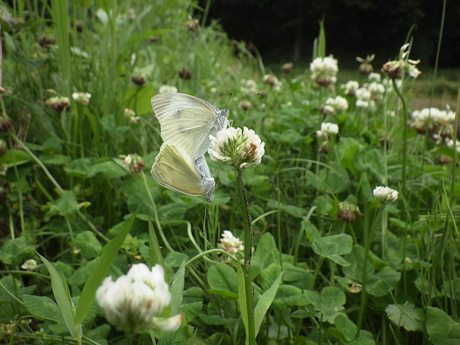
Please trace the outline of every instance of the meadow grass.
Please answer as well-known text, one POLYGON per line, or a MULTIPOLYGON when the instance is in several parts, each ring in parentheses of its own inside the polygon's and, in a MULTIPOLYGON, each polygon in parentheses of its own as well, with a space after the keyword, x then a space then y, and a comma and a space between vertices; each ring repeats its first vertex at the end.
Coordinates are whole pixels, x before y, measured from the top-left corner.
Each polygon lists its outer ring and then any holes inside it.
MULTIPOLYGON (((458 74, 427 71, 415 80, 407 74, 393 80, 374 66, 381 80, 349 70, 337 72, 338 82, 322 87, 313 81, 308 60, 288 73, 264 64, 261 56, 253 57, 241 43, 230 40, 216 22, 204 27, 188 16, 206 11, 185 0, 151 2, 106 0, 101 2, 15 1, 13 8, 1 7, 3 56, 2 81, 0 215, 2 233, 0 291, 0 337, 4 343, 63 344, 124 344, 126 335, 104 318, 104 312, 95 300, 95 293, 106 276, 120 277, 135 263, 162 264, 173 300, 160 317, 183 314, 182 326, 175 332, 151 330, 134 337, 135 344, 269 344, 453 344, 458 342, 459 313, 458 238, 460 183, 458 169, 458 113, 443 108, 446 103, 458 107, 458 74), (159 125, 149 101, 164 85, 209 101, 219 108, 229 107, 232 126, 252 128, 266 144, 261 165, 244 171, 244 182, 232 168, 207 160, 217 185, 212 203, 160 187, 149 172, 162 143, 159 125), (227 253, 220 240, 224 229, 248 243, 250 227, 255 245, 242 253, 227 253), (380 200, 373 192, 376 186, 387 186, 399 192, 396 200, 380 200), (247 194, 249 215, 241 211, 242 186, 247 194), (75 92, 91 93, 88 103, 72 99, 75 92), (355 79, 361 90, 354 95, 344 84, 355 79), (252 261, 243 274, 240 260, 252 255, 252 261), (254 313, 245 303, 252 287, 254 313), (251 322, 257 338, 248 339, 246 330, 251 322), (337 124, 338 132, 329 131, 322 123, 337 124), (346 102, 346 107, 334 104, 337 96, 346 102), (439 110, 421 111, 435 105, 439 110)), ((317 55, 324 58, 326 34, 320 30, 317 55)))

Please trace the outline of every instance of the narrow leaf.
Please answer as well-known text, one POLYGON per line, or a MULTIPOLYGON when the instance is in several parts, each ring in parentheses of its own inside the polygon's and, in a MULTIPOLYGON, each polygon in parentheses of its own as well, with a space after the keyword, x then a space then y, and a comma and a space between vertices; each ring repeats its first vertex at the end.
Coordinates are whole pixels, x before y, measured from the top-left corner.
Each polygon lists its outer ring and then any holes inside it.
POLYGON ((248 306, 246 302, 245 279, 243 267, 241 264, 237 266, 237 274, 238 292, 239 300, 238 300, 242 319, 246 332, 246 345, 248 342, 248 306))
POLYGON ((275 297, 279 287, 282 281, 283 276, 283 272, 281 272, 270 288, 266 290, 259 300, 255 308, 254 312, 255 324, 256 327, 255 332, 256 337, 261 326, 266 313, 271 305, 275 297))
MULTIPOLYGON (((38 254, 47 268, 50 274, 53 293, 55 298, 66 324, 69 331, 73 338, 77 338, 77 333, 75 325, 75 310, 70 297, 68 294, 68 287, 66 288, 66 283, 61 276, 50 262, 44 257, 38 254)), ((81 334, 81 330, 79 333, 81 334)))
POLYGON ((82 291, 77 308, 74 324, 79 324, 84 320, 91 308, 94 302, 96 291, 106 277, 112 262, 123 243, 135 219, 137 212, 136 210, 126 224, 123 229, 119 232, 115 238, 114 238, 104 246, 101 252, 102 253, 94 269, 91 273, 82 291))

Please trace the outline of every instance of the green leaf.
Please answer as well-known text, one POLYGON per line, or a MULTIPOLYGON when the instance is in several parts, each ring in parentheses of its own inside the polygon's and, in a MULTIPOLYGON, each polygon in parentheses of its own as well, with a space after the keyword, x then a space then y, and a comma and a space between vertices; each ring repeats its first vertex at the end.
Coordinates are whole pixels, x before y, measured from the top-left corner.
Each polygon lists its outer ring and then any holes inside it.
POLYGON ((39 157, 43 164, 48 165, 62 165, 66 164, 72 160, 69 156, 65 156, 60 154, 51 154, 49 155, 40 155, 40 157, 39 157))
MULTIPOLYGON (((352 265, 342 268, 343 273, 351 280, 358 283, 362 283, 363 274, 364 252, 364 247, 357 245, 353 246, 352 252, 344 258, 352 265)), ((367 264, 367 270, 366 274, 369 278, 373 274, 374 270, 374 266, 371 264, 367 264)))
POLYGON ((95 173, 101 173, 105 178, 110 179, 114 179, 122 177, 127 175, 130 173, 125 169, 123 169, 120 165, 115 162, 111 160, 107 161, 96 164, 92 166, 91 171, 95 173))
POLYGON ((94 269, 91 273, 82 291, 75 315, 75 324, 80 324, 85 318, 94 302, 96 292, 98 288, 102 283, 106 276, 110 268, 112 262, 123 243, 135 219, 137 212, 135 212, 126 223, 123 229, 119 232, 115 238, 114 238, 103 247, 100 257, 94 269))
POLYGON ((44 218, 48 220, 52 217, 56 215, 67 216, 78 211, 81 208, 77 201, 75 193, 72 191, 63 191, 59 198, 53 202, 48 204, 49 209, 44 218))
POLYGON ((267 290, 273 284, 275 280, 277 280, 282 270, 282 267, 278 264, 273 263, 269 266, 260 273, 258 277, 258 281, 263 290, 267 290))
POLYGON ((192 287, 184 291, 184 297, 182 309, 183 309, 185 317, 185 322, 188 323, 194 319, 201 311, 203 304, 203 290, 197 287, 192 287))
POLYGON ((75 310, 71 300, 70 293, 67 286, 63 276, 59 274, 52 264, 44 257, 38 254, 47 268, 50 274, 51 278, 51 283, 54 296, 70 333, 74 338, 80 338, 82 333, 80 322, 75 323, 75 310))
POLYGON ((218 263, 210 268, 207 274, 207 279, 211 289, 215 290, 219 290, 228 291, 237 294, 238 292, 237 279, 237 275, 233 268, 228 265, 224 263, 218 263))
POLYGON ((12 168, 12 167, 21 165, 29 162, 33 159, 29 156, 30 155, 22 150, 11 149, 0 155, 0 166, 6 165, 8 168, 12 168))
POLYGON ((457 345, 460 343, 451 343, 449 339, 449 332, 450 328, 456 324, 450 316, 440 309, 435 307, 427 307, 426 312, 426 321, 425 325, 429 336, 434 345, 457 345))
POLYGON ((217 289, 207 289, 206 292, 210 294, 213 294, 218 295, 222 297, 232 299, 236 299, 238 298, 238 294, 235 293, 227 290, 217 289))
POLYGON ((351 236, 346 234, 336 234, 338 235, 327 236, 316 240, 312 243, 312 247, 315 253, 318 255, 329 258, 331 260, 343 266, 350 266, 350 263, 340 256, 350 253, 352 251, 352 247, 353 241, 351 236))
POLYGON ((85 231, 75 236, 75 246, 81 250, 81 254, 84 258, 88 259, 92 259, 99 256, 102 247, 100 243, 97 239, 93 232, 89 231, 85 231))
POLYGON ((307 237, 309 241, 313 242, 321 238, 321 235, 316 226, 309 221, 306 221, 306 220, 302 222, 302 227, 305 231, 307 237))
POLYGON ((45 296, 23 295, 22 299, 27 310, 33 315, 40 318, 50 320, 56 322, 64 322, 61 312, 58 307, 56 303, 50 298, 45 296))
POLYGON ((180 313, 182 304, 183 297, 185 270, 185 259, 176 272, 173 278, 170 289, 172 298, 171 303, 171 316, 174 316, 180 313))
POLYGON ((150 265, 152 268, 155 264, 159 264, 164 267, 164 260, 161 252, 161 248, 156 235, 155 229, 154 229, 152 220, 149 213, 148 219, 149 235, 150 260, 150 265))
POLYGON ((401 277, 401 273, 396 271, 390 267, 385 266, 380 272, 370 277, 366 285, 366 291, 371 295, 375 296, 380 297, 385 295, 395 288, 401 277))
POLYGON ((302 306, 307 305, 308 301, 306 297, 302 292, 302 290, 294 286, 290 285, 281 285, 278 290, 273 304, 277 309, 281 310, 285 310, 295 306, 302 306))
POLYGON ((342 341, 348 342, 354 339, 356 335, 357 330, 357 326, 345 315, 340 315, 335 318, 334 323, 335 327, 328 328, 327 332, 342 341))
POLYGON ((14 239, 7 239, 2 246, 0 250, 0 261, 8 265, 18 265, 22 264, 24 260, 28 258, 35 257, 35 247, 31 244, 30 244, 25 236, 21 236, 14 239))
POLYGON ((265 233, 259 241, 255 252, 252 258, 251 271, 251 275, 253 278, 263 270, 274 263, 280 264, 280 257, 279 252, 277 248, 276 243, 273 237, 270 233, 265 233))
POLYGON ((254 312, 255 328, 256 326, 255 333, 255 337, 258 334, 263 321, 265 315, 272 303, 277 293, 279 287, 282 281, 283 276, 283 272, 281 272, 278 277, 273 283, 271 287, 263 293, 258 302, 255 308, 254 312))
POLYGON ((389 304, 385 310, 390 320, 399 327, 404 327, 408 331, 419 331, 423 330, 423 324, 425 317, 421 309, 417 308, 411 303, 407 303, 403 305, 395 304, 389 304))

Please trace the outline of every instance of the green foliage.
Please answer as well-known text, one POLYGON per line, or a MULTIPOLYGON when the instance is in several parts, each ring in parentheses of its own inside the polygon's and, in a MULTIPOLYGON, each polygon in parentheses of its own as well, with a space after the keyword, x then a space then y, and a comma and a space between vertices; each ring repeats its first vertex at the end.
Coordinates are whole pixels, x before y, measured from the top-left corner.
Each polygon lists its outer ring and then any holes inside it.
MULTIPOLYGON (((0 95, 1 124, 0 141, 0 225, 2 236, 0 252, 0 321, 6 330, 0 337, 3 342, 52 343, 85 343, 116 344, 124 341, 124 335, 105 320, 103 311, 95 302, 96 291, 107 276, 120 277, 135 263, 162 264, 173 298, 161 317, 183 313, 182 326, 174 333, 155 331, 135 336, 138 344, 244 344, 250 309, 247 304, 245 279, 250 279, 253 294, 255 327, 258 344, 458 344, 460 318, 458 301, 460 294, 458 236, 460 183, 458 171, 459 155, 450 140, 455 137, 453 113, 440 124, 426 123, 424 128, 404 110, 390 79, 375 83, 356 73, 345 79, 340 68, 338 83, 324 87, 312 82, 309 72, 295 66, 290 75, 269 71, 279 79, 275 85, 266 84, 259 72, 265 69, 260 56, 252 56, 249 45, 229 39, 216 22, 188 29, 189 15, 206 15, 193 1, 158 1, 152 3, 104 1, 50 2, 18 1, 8 11, 25 22, 2 21, 4 91, 0 95), (210 101, 220 108, 229 107, 233 126, 253 128, 266 144, 261 165, 245 170, 244 181, 254 233, 251 266, 246 278, 241 253, 226 253, 220 239, 224 228, 244 239, 234 171, 209 160, 210 169, 217 183, 213 202, 207 204, 204 198, 183 195, 159 186, 149 173, 163 140, 149 100, 165 85, 210 101), (383 94, 371 94, 366 108, 342 84, 353 78, 362 89, 383 88, 383 94), (398 201, 384 204, 372 196, 375 186, 389 186, 399 192, 398 201), (326 106, 338 95, 346 100, 349 108, 328 114, 326 106), (326 121, 339 125, 339 132, 325 137, 318 132, 326 121), (47 101, 52 96, 69 96, 67 107, 53 108, 47 101), (80 103, 71 97, 73 92, 90 92, 89 104, 80 103), (191 79, 183 78, 184 68, 191 72, 191 79)), ((411 111, 416 110, 408 101, 416 84, 406 75, 396 85, 411 111)), ((315 56, 328 56, 324 23, 320 24, 315 56)))

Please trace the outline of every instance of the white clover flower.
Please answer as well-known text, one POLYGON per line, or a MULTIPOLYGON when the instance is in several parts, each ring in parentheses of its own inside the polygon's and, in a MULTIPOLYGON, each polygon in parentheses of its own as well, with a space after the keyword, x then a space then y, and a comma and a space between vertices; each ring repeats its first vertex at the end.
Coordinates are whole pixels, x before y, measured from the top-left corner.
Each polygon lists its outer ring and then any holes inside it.
POLYGON ((327 86, 336 82, 336 75, 338 71, 338 61, 331 55, 323 58, 317 58, 313 60, 310 64, 310 69, 312 73, 311 78, 318 84, 322 86, 327 86))
POLYGON ((263 76, 262 81, 263 83, 271 86, 275 86, 280 83, 279 82, 278 78, 274 75, 272 74, 268 74, 263 76))
POLYGON ((164 279, 164 269, 159 265, 155 265, 150 271, 145 264, 136 264, 132 266, 127 275, 119 277, 116 281, 112 281, 112 277, 107 277, 98 289, 96 293, 96 297, 99 304, 104 310, 107 320, 111 323, 123 329, 128 332, 135 333, 148 329, 175 330, 179 328, 181 323, 182 315, 180 314, 168 319, 162 319, 157 317, 165 307, 169 305, 171 301, 171 295, 167 284, 164 279))
POLYGON ((385 93, 385 88, 383 84, 377 82, 373 82, 368 85, 368 90, 369 90, 371 94, 371 98, 375 100, 381 100, 383 97, 385 93))
POLYGON ((388 187, 381 186, 377 186, 373 191, 373 195, 375 199, 376 199, 383 204, 386 204, 390 202, 395 202, 398 198, 398 191, 395 190, 388 187))
POLYGON ((28 271, 32 271, 36 269, 38 266, 36 260, 32 259, 27 259, 21 266, 21 268, 28 271))
POLYGON ((381 81, 381 75, 378 73, 371 73, 368 75, 368 79, 371 83, 372 82, 380 83, 381 81))
POLYGON ((326 102, 326 104, 332 105, 337 111, 344 111, 348 109, 348 101, 344 98, 340 96, 336 96, 335 98, 329 98, 326 102))
POLYGON ((232 165, 235 167, 244 168, 253 167, 259 164, 265 152, 264 148, 265 144, 255 132, 245 127, 243 130, 240 128, 229 127, 218 132, 215 137, 210 134, 210 139, 211 143, 208 152, 212 160, 222 164, 227 164, 232 165))
POLYGON ((358 100, 365 101, 369 101, 371 98, 371 92, 366 88, 363 87, 356 90, 356 96, 358 100))
POLYGON ((91 94, 90 93, 78 92, 74 92, 72 95, 73 100, 76 102, 86 106, 87 105, 89 104, 91 98, 91 94))
POLYGON ((345 94, 351 96, 355 96, 357 89, 358 91, 359 86, 359 82, 351 80, 352 81, 348 81, 345 85, 345 94))
POLYGON ((322 133, 326 133, 328 135, 334 135, 338 134, 339 130, 339 128, 337 124, 326 122, 328 123, 322 123, 321 126, 321 131, 322 133))
POLYGON ((383 73, 387 73, 391 79, 400 79, 403 77, 403 73, 407 71, 407 74, 413 78, 417 78, 421 73, 417 68, 416 65, 420 63, 420 60, 416 60, 408 59, 410 52, 411 45, 408 43, 401 47, 399 56, 399 60, 388 61, 383 65, 382 70, 383 73))
POLYGON ((231 231, 225 230, 224 230, 221 237, 219 247, 231 254, 235 254, 244 250, 243 241, 233 235, 231 231))
MULTIPOLYGON (((454 147, 454 140, 450 138, 446 138, 445 141, 446 146, 453 149, 454 147)), ((458 140, 456 142, 455 148, 458 153, 460 153, 460 144, 458 140)))
POLYGON ((355 104, 357 108, 361 108, 365 109, 369 108, 369 102, 367 101, 362 100, 358 99, 355 104))
POLYGON ((250 95, 257 94, 258 92, 257 88, 257 84, 254 80, 250 79, 246 80, 247 79, 242 79, 241 82, 240 90, 242 94, 250 95))
POLYGON ((178 91, 178 89, 174 86, 166 85, 162 85, 159 89, 159 93, 167 93, 165 92, 173 93, 177 93, 178 91))

